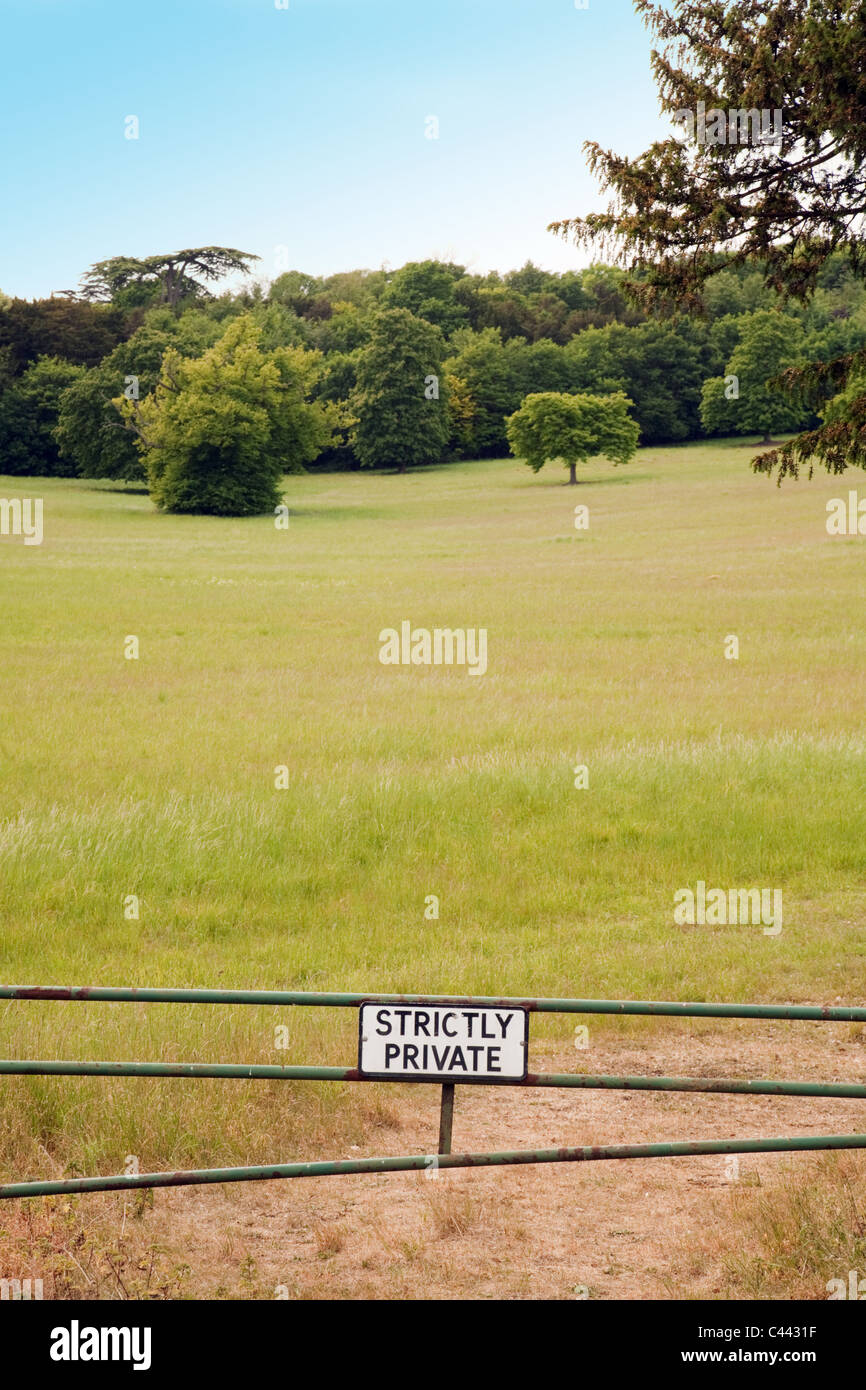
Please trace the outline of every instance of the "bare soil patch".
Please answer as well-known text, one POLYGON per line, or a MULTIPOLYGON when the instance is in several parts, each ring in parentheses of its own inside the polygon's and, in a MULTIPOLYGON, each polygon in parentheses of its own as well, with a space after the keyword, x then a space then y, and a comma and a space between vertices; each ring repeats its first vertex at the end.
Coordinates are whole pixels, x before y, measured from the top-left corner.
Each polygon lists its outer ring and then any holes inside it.
MULTIPOLYGON (((727 1157, 611 1161, 493 1169, 294 1180, 158 1192, 145 1222, 170 1259, 190 1265, 187 1296, 313 1299, 576 1299, 713 1298, 724 1289, 720 1259, 731 1238, 734 1193, 739 1203, 819 1162, 816 1154, 740 1156, 736 1182, 727 1157)), ((866 1104, 857 1100, 468 1087, 457 1088, 454 1151, 854 1131, 866 1127, 866 1104)), ((601 1038, 588 1053, 533 1050, 533 1069, 866 1081, 866 1048, 856 1034, 815 1025, 760 1037, 726 1034, 654 1036, 647 1043, 601 1038)), ((438 1089, 401 1087, 355 1154, 430 1153, 435 1149, 438 1121, 438 1089)), ((800 1296, 817 1297, 812 1282, 800 1296)))

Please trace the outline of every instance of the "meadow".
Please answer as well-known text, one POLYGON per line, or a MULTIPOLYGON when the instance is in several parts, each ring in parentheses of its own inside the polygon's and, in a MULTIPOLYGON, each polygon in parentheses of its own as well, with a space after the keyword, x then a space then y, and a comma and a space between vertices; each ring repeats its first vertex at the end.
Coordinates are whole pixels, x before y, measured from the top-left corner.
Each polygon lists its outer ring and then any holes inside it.
MULTIPOLYGON (((574 489, 550 466, 536 477, 514 460, 457 463, 396 476, 364 473, 286 478, 290 523, 159 515, 145 493, 103 482, 0 478, 0 496, 43 496, 45 539, 39 548, 0 538, 0 975, 7 982, 866 1003, 866 680, 864 539, 828 536, 825 505, 857 482, 820 476, 781 487, 751 473, 743 442, 641 449, 629 467, 588 466, 574 489), (775 887, 784 893, 784 929, 771 937, 758 926, 676 926, 673 894, 701 880, 726 887, 775 887), (488 672, 474 679, 465 668, 382 666, 378 634, 407 620, 420 627, 487 628, 488 672), (589 529, 574 529, 575 505, 589 507, 589 529), (725 637, 739 637, 739 660, 725 660, 725 637), (127 637, 138 637, 139 659, 124 658, 127 637), (589 786, 575 788, 576 766, 586 765, 589 786)), ((4 1079, 0 1109, 0 1171, 4 1180, 122 1169, 125 1154, 137 1153, 142 1170, 329 1154, 361 1130, 376 1088, 36 1078, 4 1079)), ((9 1003, 0 1008, 2 1056, 354 1063, 354 1011, 9 1003), (289 1048, 275 1047, 277 1024, 289 1024, 289 1048)), ((573 1019, 533 1019, 533 1038, 570 1037, 573 1019)), ((677 1028, 668 1021, 597 1020, 595 1028, 677 1028)))

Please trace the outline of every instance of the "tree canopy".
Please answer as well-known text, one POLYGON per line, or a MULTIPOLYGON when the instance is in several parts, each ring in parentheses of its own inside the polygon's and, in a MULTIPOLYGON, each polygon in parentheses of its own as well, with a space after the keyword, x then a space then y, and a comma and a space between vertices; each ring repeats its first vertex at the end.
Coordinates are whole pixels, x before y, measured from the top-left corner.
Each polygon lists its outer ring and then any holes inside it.
MULTIPOLYGON (((318 455, 303 466, 334 470, 365 466, 406 467, 453 458, 503 457, 510 451, 504 423, 528 395, 546 392, 628 395, 643 443, 659 444, 717 432, 765 432, 744 405, 772 395, 777 418, 810 429, 822 427, 822 407, 845 386, 837 361, 866 349, 866 288, 840 251, 826 261, 809 302, 783 301, 756 266, 726 265, 704 283, 705 314, 649 315, 626 308, 625 270, 596 263, 580 271, 552 272, 530 263, 505 274, 471 275, 445 261, 414 263, 397 271, 357 269, 321 278, 291 270, 266 283, 158 305, 126 303, 134 286, 121 287, 110 304, 66 299, 0 301, 0 410, 37 410, 35 397, 14 394, 24 373, 41 356, 88 368, 81 376, 44 385, 54 396, 53 441, 30 456, 27 430, 16 431, 16 468, 23 471, 136 480, 144 476, 143 459, 116 406, 124 395, 144 401, 156 388, 167 349, 194 360, 212 348, 231 323, 246 321, 258 331, 258 348, 265 356, 282 347, 318 352, 308 399, 332 407, 337 429, 318 455), (722 377, 756 313, 777 324, 785 353, 769 352, 740 374, 755 387, 729 402, 722 377), (798 400, 793 413, 768 378, 806 362, 819 364, 827 380, 814 400, 798 400), (412 299, 419 311, 387 305, 391 295, 412 299)), ((137 287, 154 296, 161 289, 155 279, 137 287)))
POLYGON ((350 402, 357 421, 352 438, 361 466, 386 467, 395 466, 400 470, 441 460, 449 437, 450 423, 447 407, 447 385, 443 374, 444 339, 438 327, 402 308, 383 309, 374 320, 369 344, 359 352, 356 385, 350 402))
POLYGON ((210 293, 205 282, 214 282, 233 272, 248 273, 252 262, 259 260, 258 256, 231 248, 208 246, 141 258, 118 256, 95 263, 82 278, 79 294, 82 299, 117 302, 120 297, 127 306, 155 302, 175 307, 184 299, 208 297, 210 293))
POLYGON ((184 359, 174 346, 165 352, 156 389, 143 400, 117 402, 135 432, 144 457, 151 494, 158 507, 167 511, 210 513, 220 515, 252 515, 273 510, 279 500, 283 472, 300 472, 329 443, 337 417, 335 406, 308 400, 319 366, 319 356, 302 348, 283 347, 264 354, 259 345, 260 331, 249 316, 232 321, 216 344, 196 359, 184 359))
POLYGON ((63 393, 84 375, 84 368, 57 357, 41 357, 10 385, 0 399, 0 458, 4 472, 14 474, 32 474, 54 476, 75 476, 75 467, 62 459, 54 433, 63 393))
POLYGON ((545 392, 528 395, 519 410, 509 417, 506 426, 510 447, 536 473, 546 462, 559 460, 569 468, 569 484, 577 484, 576 465, 601 454, 616 464, 629 462, 636 450, 639 436, 638 427, 627 412, 632 402, 621 392, 606 396, 545 392))
POLYGON ((700 305, 700 288, 725 256, 726 262, 758 262, 773 288, 801 297, 816 286, 818 272, 832 252, 842 249, 858 267, 863 262, 863 216, 866 211, 866 88, 862 82, 866 49, 866 12, 859 0, 735 0, 707 5, 698 0, 674 0, 669 10, 653 0, 634 0, 664 47, 651 53, 662 111, 675 119, 703 107, 727 118, 722 140, 708 125, 705 139, 659 141, 635 159, 618 156, 587 140, 590 166, 613 196, 608 211, 553 222, 551 229, 582 241, 615 247, 637 278, 632 285, 647 305, 667 296, 688 308, 700 305), (742 119, 751 113, 782 113, 780 139, 774 144, 742 119))
POLYGON ((763 310, 744 317, 739 339, 726 364, 723 376, 708 379, 703 386, 701 409, 702 422, 709 433, 760 434, 769 443, 771 434, 796 430, 804 424, 804 407, 772 387, 770 383, 782 370, 802 360, 804 335, 801 325, 776 312, 763 310))
MULTIPOLYGON (((554 221, 550 228, 579 242, 605 245, 631 273, 630 290, 645 307, 703 308, 702 288, 721 265, 756 264, 770 288, 801 301, 813 295, 828 258, 840 253, 859 276, 865 270, 863 230, 866 205, 866 11, 860 0, 735 0, 707 5, 697 0, 674 0, 669 9, 651 0, 635 1, 663 46, 651 56, 663 112, 687 129, 687 137, 658 141, 637 158, 622 157, 586 141, 589 164, 611 196, 607 211, 554 221)), ((754 460, 756 470, 794 474, 817 459, 834 472, 852 463, 866 467, 866 407, 852 403, 848 417, 809 432, 754 460)), ((865 355, 814 368, 790 368, 776 384, 818 408, 866 359, 865 355)))

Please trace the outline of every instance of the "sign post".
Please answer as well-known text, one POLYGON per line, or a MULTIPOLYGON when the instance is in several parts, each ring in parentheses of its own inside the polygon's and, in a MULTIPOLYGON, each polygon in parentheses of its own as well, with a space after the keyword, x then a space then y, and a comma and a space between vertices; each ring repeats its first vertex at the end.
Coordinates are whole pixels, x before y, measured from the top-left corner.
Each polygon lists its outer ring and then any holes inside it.
POLYGON ((455 1084, 447 1083, 442 1085, 441 1094, 440 1120, 438 1154, 449 1154, 451 1150, 451 1142, 455 1092, 455 1084))

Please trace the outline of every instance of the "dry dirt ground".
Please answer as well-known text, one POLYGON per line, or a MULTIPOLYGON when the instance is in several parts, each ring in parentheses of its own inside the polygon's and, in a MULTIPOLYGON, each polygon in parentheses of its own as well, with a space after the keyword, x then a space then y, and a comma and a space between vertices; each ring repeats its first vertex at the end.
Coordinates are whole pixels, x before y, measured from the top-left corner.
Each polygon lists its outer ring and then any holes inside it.
MULTIPOLYGON (((509 1168, 290 1180, 159 1191, 144 1221, 170 1257, 190 1265, 186 1296, 312 1299, 577 1299, 713 1298, 722 1289, 718 1265, 691 1256, 701 1237, 717 1235, 730 1220, 731 1159, 714 1156, 544 1165, 509 1168)), ((866 1103, 853 1100, 465 1087, 457 1089, 453 1149, 464 1150, 864 1131, 866 1103)), ((837 1026, 812 1025, 799 1031, 772 1036, 655 1036, 645 1044, 616 1038, 594 1043, 591 1053, 533 1050, 532 1069, 866 1081, 866 1045, 837 1026)), ((395 1089, 382 1122, 350 1156, 432 1152, 436 1147, 439 1090, 425 1086, 395 1089)), ((757 1193, 817 1160, 815 1154, 740 1156, 740 1189, 757 1193)))

